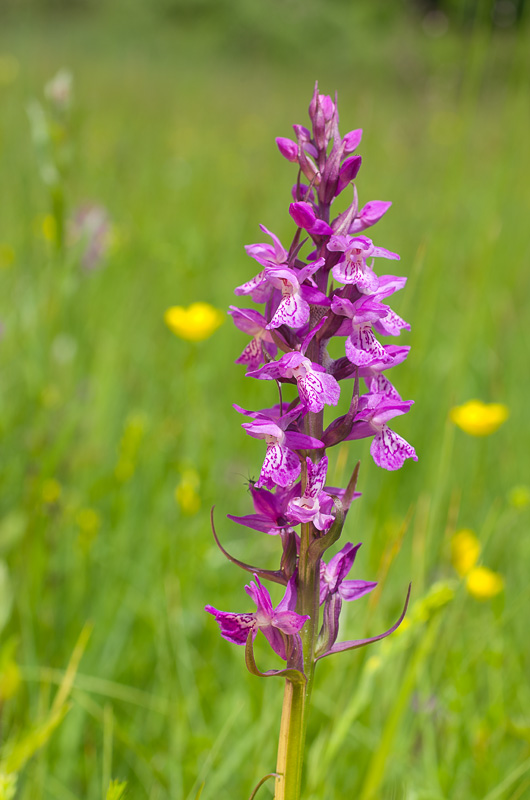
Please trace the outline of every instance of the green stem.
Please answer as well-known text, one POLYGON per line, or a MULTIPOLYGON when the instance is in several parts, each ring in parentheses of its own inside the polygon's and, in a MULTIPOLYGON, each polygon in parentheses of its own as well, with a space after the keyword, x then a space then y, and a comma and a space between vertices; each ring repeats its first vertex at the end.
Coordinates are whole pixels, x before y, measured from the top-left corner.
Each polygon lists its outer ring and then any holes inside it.
POLYGON ((303 758, 306 704, 306 688, 302 683, 295 684, 287 678, 285 686, 278 751, 274 800, 299 800, 300 795, 303 758))

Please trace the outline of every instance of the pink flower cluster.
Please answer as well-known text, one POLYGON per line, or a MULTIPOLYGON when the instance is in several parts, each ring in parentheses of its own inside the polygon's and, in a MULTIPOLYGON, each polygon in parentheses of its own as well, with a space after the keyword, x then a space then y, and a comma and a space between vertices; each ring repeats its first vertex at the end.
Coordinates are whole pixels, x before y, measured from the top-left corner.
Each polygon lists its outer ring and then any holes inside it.
MULTIPOLYGON (((337 103, 315 90, 309 109, 312 130, 294 124, 295 139, 278 138, 279 152, 299 169, 289 213, 296 227, 288 249, 267 227, 259 226, 271 241, 246 246, 247 254, 259 264, 257 275, 235 289, 236 296, 248 296, 261 309, 229 307, 235 325, 251 338, 236 362, 246 364, 248 377, 277 382, 280 401, 271 408, 251 411, 235 406, 247 419, 242 425, 247 434, 266 443, 260 475, 250 486, 256 513, 232 518, 236 522, 281 538, 283 546, 282 566, 272 579, 287 586, 286 597, 275 610, 257 576, 266 572, 255 570, 256 582, 246 589, 258 607, 252 614, 230 614, 206 607, 216 618, 226 640, 245 645, 249 633, 264 632, 276 653, 289 662, 288 653, 300 653, 299 632, 308 617, 297 613, 297 560, 301 542, 296 526, 311 525, 311 539, 324 538, 335 522, 338 502, 346 514, 355 492, 327 487, 328 450, 340 442, 371 437, 371 454, 378 467, 397 471, 407 459, 418 460, 414 448, 388 426, 393 417, 407 413, 413 402, 403 400, 385 373, 408 357, 409 347, 384 342, 384 337, 396 337, 411 327, 388 306, 386 300, 406 284, 406 278, 388 274, 378 275, 374 269, 375 259, 399 260, 399 255, 375 244, 365 233, 388 211, 391 202, 372 200, 359 209, 355 183, 363 159, 355 153, 361 141, 362 130, 339 135, 337 103), (325 408, 337 406, 344 381, 354 382, 349 412, 324 425, 325 408), (354 197, 345 210, 333 215, 334 202, 350 185, 354 197), (328 346, 335 338, 344 341, 343 357, 332 358, 328 346), (367 391, 360 393, 361 380, 367 391)), ((348 544, 326 565, 320 561, 320 599, 324 607, 319 657, 337 651, 338 615, 343 600, 355 600, 375 588, 373 581, 345 580, 359 547, 348 544)))

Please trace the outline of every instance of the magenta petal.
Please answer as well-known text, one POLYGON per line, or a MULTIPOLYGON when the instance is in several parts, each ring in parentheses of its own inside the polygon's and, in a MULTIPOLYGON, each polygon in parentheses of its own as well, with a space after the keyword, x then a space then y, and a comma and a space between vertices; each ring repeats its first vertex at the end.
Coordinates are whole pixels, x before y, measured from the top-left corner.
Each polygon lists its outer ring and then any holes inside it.
POLYGON ((327 249, 331 251, 344 252, 349 248, 351 240, 350 236, 342 235, 332 235, 327 245, 327 249))
POLYGON ((240 517, 232 515, 227 515, 228 518, 237 523, 266 534, 271 535, 277 535, 281 532, 282 527, 275 525, 271 518, 262 514, 252 514, 240 517))
POLYGON ((257 311, 253 309, 243 309, 230 305, 228 312, 232 317, 235 324, 238 329, 248 334, 253 335, 257 334, 259 331, 264 330, 267 323, 266 319, 257 311))
POLYGON ((311 412, 317 412, 322 410, 326 404, 333 405, 337 405, 340 395, 340 388, 338 383, 334 377, 325 373, 310 371, 303 377, 298 380, 299 391, 301 400, 311 412))
POLYGON ((289 207, 289 212, 298 227, 306 229, 311 228, 314 224, 316 220, 316 215, 312 206, 308 203, 304 201, 298 201, 300 202, 291 203, 289 207))
POLYGON ((315 465, 309 457, 306 459, 308 474, 308 485, 305 492, 307 496, 313 497, 317 497, 323 489, 326 479, 328 464, 328 460, 327 456, 323 456, 317 464, 315 465))
POLYGON ((364 327, 354 328, 350 337, 346 340, 345 347, 346 356, 354 364, 361 367, 370 365, 381 360, 386 360, 388 364, 392 362, 392 357, 388 355, 381 344, 375 338, 369 325, 364 327))
POLYGON ((400 256, 393 252, 381 247, 374 247, 373 252, 370 254, 374 257, 383 257, 389 259, 396 260, 400 260, 400 256))
POLYGON ((313 305, 326 306, 330 306, 331 302, 328 297, 316 288, 308 285, 302 285, 300 288, 300 295, 305 301, 313 305))
POLYGON ((285 610, 287 611, 275 611, 273 618, 273 625, 285 633, 291 635, 299 632, 305 623, 310 617, 307 615, 301 615, 293 611, 285 610))
POLYGON ((273 607, 269 592, 263 585, 256 574, 254 574, 255 582, 251 581, 249 585, 244 587, 246 592, 254 601, 257 607, 258 625, 265 619, 271 620, 273 615, 273 607))
POLYGON ((398 400, 402 400, 398 392, 386 376, 379 372, 373 377, 367 380, 367 384, 370 392, 374 394, 379 393, 398 400))
POLYGON ((276 485, 283 487, 289 486, 296 481, 300 474, 301 466, 298 458, 291 450, 278 444, 268 444, 266 453, 259 479, 256 483, 256 487, 260 488, 264 486, 271 489, 276 485))
POLYGON ((333 230, 329 224, 322 220, 317 219, 313 225, 309 229, 308 227, 308 232, 313 235, 319 235, 324 236, 333 234, 333 230))
POLYGON ((277 328, 284 324, 294 328, 299 328, 309 320, 310 310, 309 304, 298 295, 292 294, 286 294, 283 297, 271 321, 267 326, 268 330, 277 328))
POLYGON ((377 586, 377 582, 372 582, 360 580, 344 580, 339 587, 338 591, 343 600, 348 601, 356 600, 372 591, 377 586))
POLYGON ((285 442, 286 446, 294 450, 303 449, 319 449, 324 447, 323 442, 314 437, 294 431, 288 431, 285 432, 285 442))
POLYGON ((348 154, 352 152, 357 148, 361 141, 362 137, 362 129, 357 129, 346 134, 342 140, 343 153, 348 154))
POLYGON ((411 326, 391 309, 389 309, 387 315, 374 323, 374 327, 380 334, 398 336, 403 329, 410 330, 411 326))
POLYGON ((251 293, 263 285, 266 281, 265 274, 264 270, 259 273, 255 277, 243 284, 237 287, 234 291, 237 296, 249 294, 251 293))
POLYGON ((245 645, 249 632, 252 631, 254 638, 257 633, 257 623, 255 618, 255 614, 233 613, 220 611, 209 605, 206 605, 205 610, 213 615, 219 625, 222 637, 232 643, 239 645, 245 645))
POLYGON ((362 156, 353 156, 346 159, 340 168, 338 185, 337 190, 337 194, 340 194, 347 185, 356 178, 360 168, 362 160, 362 156))
POLYGON ((381 467, 388 470, 393 471, 401 468, 407 458, 411 458, 416 461, 418 460, 415 450, 408 442, 385 425, 380 433, 376 435, 371 445, 370 452, 376 464, 381 467))
POLYGON ((260 365, 264 359, 260 339, 253 338, 244 349, 240 356, 236 359, 235 363, 240 363, 248 365, 249 370, 256 370, 260 365))
POLYGON ((281 368, 281 359, 280 361, 270 362, 259 369, 253 370, 248 372, 247 375, 258 379, 269 380, 278 380, 283 374, 281 368))
POLYGON ((343 257, 333 268, 332 271, 333 276, 337 282, 345 284, 355 284, 362 278, 363 272, 361 268, 357 263, 343 257))
POLYGON ((290 579, 287 585, 284 596, 276 608, 274 613, 289 611, 293 612, 295 610, 297 602, 297 591, 296 584, 297 574, 296 571, 290 579))

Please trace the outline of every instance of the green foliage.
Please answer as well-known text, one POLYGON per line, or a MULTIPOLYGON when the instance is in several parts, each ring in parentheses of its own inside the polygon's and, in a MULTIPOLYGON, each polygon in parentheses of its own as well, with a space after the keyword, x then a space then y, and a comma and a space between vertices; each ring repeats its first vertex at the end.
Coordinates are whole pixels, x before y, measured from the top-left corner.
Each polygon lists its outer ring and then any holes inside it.
MULTIPOLYGON (((407 625, 398 635, 363 652, 332 657, 319 663, 309 735, 306 800, 380 796, 406 800, 523 798, 530 783, 530 700, 526 616, 529 562, 527 449, 528 273, 528 35, 524 28, 492 35, 483 29, 431 38, 416 24, 363 12, 364 4, 335 3, 326 21, 317 4, 288 4, 282 24, 249 5, 226 24, 205 19, 135 28, 131 17, 106 22, 54 17, 50 22, 16 19, 0 28, 0 169, 0 321, 0 430, 3 452, 0 468, 0 697, 2 720, 0 799, 79 798, 94 800, 127 789, 130 798, 225 800, 248 796, 260 777, 273 771, 281 703, 281 682, 259 680, 245 671, 243 651, 221 640, 203 606, 245 611, 244 576, 222 559, 211 539, 208 509, 216 502, 219 537, 234 556, 275 569, 275 542, 223 521, 224 515, 249 513, 245 482, 259 470, 260 446, 242 433, 232 403, 255 409, 275 401, 274 388, 246 380, 233 361, 243 347, 244 336, 225 323, 207 342, 181 342, 162 323, 167 306, 205 300, 224 310, 233 300, 232 288, 254 273, 242 245, 258 240, 261 221, 288 243, 293 227, 286 211, 294 170, 277 153, 273 137, 288 134, 291 122, 303 122, 315 77, 324 91, 339 90, 342 130, 364 126, 359 200, 392 199, 395 205, 373 232, 374 241, 402 255, 398 270, 410 279, 396 310, 412 323, 410 358, 395 372, 399 391, 417 404, 397 430, 416 446, 420 460, 391 475, 372 465, 366 443, 336 450, 331 467, 333 485, 345 485, 359 456, 361 497, 351 509, 344 536, 363 543, 357 576, 380 581, 380 592, 348 609, 343 638, 359 638, 384 630, 399 614, 410 579, 414 585, 407 625), (43 85, 65 66, 74 77, 67 169, 57 175, 66 220, 64 253, 53 238, 53 202, 31 139, 26 108, 35 99, 45 109, 43 85), (481 539, 483 564, 503 574, 506 592, 483 604, 472 598, 450 565, 450 537, 462 527, 473 529, 481 539), (79 267, 80 247, 69 242, 68 221, 74 209, 88 202, 104 205, 112 221, 106 262, 90 274, 79 267), (511 417, 498 432, 481 441, 467 436, 448 422, 449 408, 473 397, 507 403, 511 417), (189 503, 175 489, 187 481, 194 493, 189 503)), ((257 638, 256 661, 264 670, 277 667, 257 638)))
POLYGON ((106 796, 106 800, 122 800, 125 796, 127 786, 126 782, 121 782, 117 780, 112 780, 109 786, 106 796))

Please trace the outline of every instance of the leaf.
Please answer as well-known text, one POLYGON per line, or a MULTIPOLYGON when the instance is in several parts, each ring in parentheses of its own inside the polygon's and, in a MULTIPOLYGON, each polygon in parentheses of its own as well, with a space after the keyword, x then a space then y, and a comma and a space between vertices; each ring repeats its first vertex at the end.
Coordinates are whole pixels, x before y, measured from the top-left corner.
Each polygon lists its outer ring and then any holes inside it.
POLYGON ((39 749, 45 745, 64 718, 69 709, 67 702, 79 664, 89 638, 92 628, 91 624, 86 624, 81 632, 60 685, 49 713, 46 718, 18 736, 8 741, 3 748, 0 764, 0 774, 11 775, 19 772, 27 762, 39 749))
POLYGON ((16 791, 17 777, 16 775, 7 775, 3 773, 0 773, 0 800, 13 800, 15 796, 16 791))
POLYGON ((6 564, 3 560, 0 560, 0 632, 7 622, 11 613, 13 602, 13 590, 10 576, 8 568, 6 564))
POLYGON ((26 516, 21 511, 12 511, 4 517, 0 522, 0 553, 3 555, 7 553, 16 545, 20 542, 25 532, 27 523, 26 516))
POLYGON ((106 796, 106 800, 120 800, 124 797, 127 786, 127 784, 125 781, 121 782, 117 780, 111 780, 106 796))
POLYGON ((3 756, 0 768, 6 775, 12 775, 18 773, 31 757, 43 746, 47 743, 55 730, 62 721, 70 707, 63 704, 60 710, 49 715, 44 722, 33 727, 22 735, 17 741, 10 741, 6 744, 5 748, 8 752, 7 756, 3 756))

